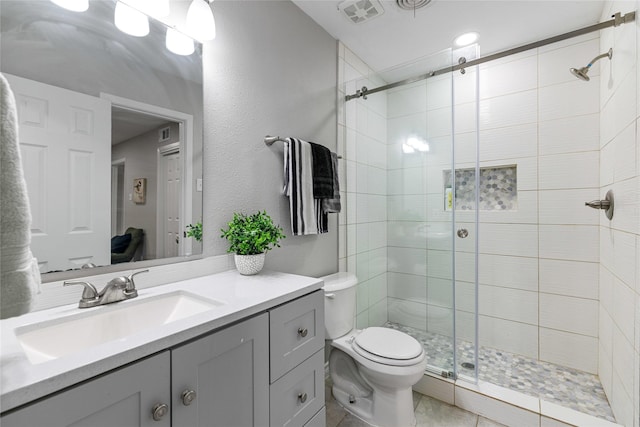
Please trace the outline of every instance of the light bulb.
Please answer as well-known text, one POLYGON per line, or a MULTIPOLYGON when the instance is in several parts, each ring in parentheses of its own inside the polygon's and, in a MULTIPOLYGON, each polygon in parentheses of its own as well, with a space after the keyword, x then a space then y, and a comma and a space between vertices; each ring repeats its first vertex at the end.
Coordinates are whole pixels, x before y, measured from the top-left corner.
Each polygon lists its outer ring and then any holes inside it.
POLYGON ((71 11, 78 12, 83 12, 87 10, 89 6, 88 0, 50 0, 55 4, 61 7, 71 11))
POLYGON ((170 7, 169 0, 155 0, 154 2, 153 0, 154 8, 152 12, 150 12, 150 15, 157 18, 160 17, 160 18, 164 17, 169 16, 170 12, 170 7))
POLYGON ((407 139, 406 145, 415 149, 421 152, 425 152, 429 151, 429 147, 428 143, 424 140, 418 137, 412 136, 407 139))
POLYGON ((405 143, 403 143, 402 146, 403 153, 407 154, 416 152, 415 151, 415 149, 407 144, 405 143))
POLYGON ((194 43, 192 39, 184 34, 172 28, 168 28, 166 35, 166 45, 167 49, 176 54, 185 56, 190 55, 195 51, 194 43))
POLYGON ((454 43, 457 47, 461 47, 469 45, 477 41, 479 37, 479 34, 474 32, 470 32, 461 35, 457 37, 454 41, 454 43))
POLYGON ((115 8, 115 12, 114 21, 117 28, 127 34, 138 37, 146 36, 149 32, 149 22, 147 16, 125 3, 118 1, 115 8))
POLYGON ((196 39, 201 41, 212 40, 216 37, 216 32, 214 16, 208 1, 206 0, 193 0, 188 10, 186 19, 187 31, 196 39))

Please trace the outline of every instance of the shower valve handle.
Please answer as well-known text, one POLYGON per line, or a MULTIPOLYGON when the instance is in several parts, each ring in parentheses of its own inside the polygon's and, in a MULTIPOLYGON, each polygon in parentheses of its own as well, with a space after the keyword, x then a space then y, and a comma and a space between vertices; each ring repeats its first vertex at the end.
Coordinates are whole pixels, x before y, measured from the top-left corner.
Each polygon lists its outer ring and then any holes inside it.
POLYGON ((606 217, 611 221, 613 217, 614 207, 614 200, 613 193, 610 189, 606 194, 604 200, 594 200, 589 202, 585 202, 585 206, 591 207, 591 208, 604 210, 606 217))
POLYGON ((607 200, 594 200, 589 202, 585 202, 585 205, 595 209, 608 209, 610 206, 610 202, 607 200))

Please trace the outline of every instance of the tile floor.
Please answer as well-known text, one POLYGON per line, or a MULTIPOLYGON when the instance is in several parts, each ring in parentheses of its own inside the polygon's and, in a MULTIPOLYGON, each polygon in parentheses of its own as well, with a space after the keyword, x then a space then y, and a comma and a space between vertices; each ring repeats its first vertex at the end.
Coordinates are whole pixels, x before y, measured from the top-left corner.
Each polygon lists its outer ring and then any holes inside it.
MULTIPOLYGON (((414 392, 414 406, 417 423, 417 427, 501 427, 502 425, 480 416, 424 395, 414 392)), ((350 414, 337 403, 333 398, 331 394, 330 380, 327 380, 327 384, 325 388, 326 412, 326 427, 369 427, 369 425, 358 418, 350 414)))
MULTIPOLYGON (((483 381, 507 388, 603 419, 615 422, 611 408, 597 376, 573 369, 486 347, 480 347, 478 357, 478 378, 483 381)), ((428 365, 452 370, 453 362, 452 341, 450 337, 427 332, 391 322, 384 326, 400 330, 414 337, 424 345, 427 352, 428 365)), ((474 362, 474 348, 471 343, 460 341, 458 345, 458 363, 474 362)), ((458 373, 474 376, 473 368, 467 369, 463 366, 459 366, 458 373)))

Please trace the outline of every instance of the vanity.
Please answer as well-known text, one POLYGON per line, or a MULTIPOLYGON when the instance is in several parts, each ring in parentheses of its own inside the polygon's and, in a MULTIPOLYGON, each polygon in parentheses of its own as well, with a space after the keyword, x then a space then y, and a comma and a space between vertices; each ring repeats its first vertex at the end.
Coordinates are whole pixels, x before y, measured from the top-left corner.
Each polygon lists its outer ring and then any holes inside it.
POLYGON ((256 276, 242 276, 234 270, 141 290, 137 299, 81 310, 76 305, 59 307, 1 321, 1 423, 4 427, 23 426, 232 426, 324 426, 324 299, 321 279, 266 271, 256 276))

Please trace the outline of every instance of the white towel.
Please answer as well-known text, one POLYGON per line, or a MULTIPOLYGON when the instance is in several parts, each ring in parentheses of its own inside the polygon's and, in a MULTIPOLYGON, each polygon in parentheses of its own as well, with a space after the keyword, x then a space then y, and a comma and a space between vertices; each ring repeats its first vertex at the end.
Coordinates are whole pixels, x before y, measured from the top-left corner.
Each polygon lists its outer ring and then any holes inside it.
POLYGON ((283 194, 289 197, 291 222, 293 235, 306 235, 321 233, 318 226, 318 212, 319 204, 314 200, 313 193, 312 160, 312 151, 309 143, 295 138, 286 138, 284 145, 284 179, 283 194))
POLYGON ((32 255, 30 249, 30 228, 31 216, 25 180, 23 175, 17 127, 17 116, 14 96, 4 76, 0 73, 0 173, 1 177, 0 190, 0 318, 15 317, 31 310, 34 295, 39 292, 40 278, 37 261, 32 255))

